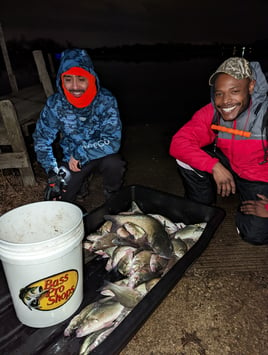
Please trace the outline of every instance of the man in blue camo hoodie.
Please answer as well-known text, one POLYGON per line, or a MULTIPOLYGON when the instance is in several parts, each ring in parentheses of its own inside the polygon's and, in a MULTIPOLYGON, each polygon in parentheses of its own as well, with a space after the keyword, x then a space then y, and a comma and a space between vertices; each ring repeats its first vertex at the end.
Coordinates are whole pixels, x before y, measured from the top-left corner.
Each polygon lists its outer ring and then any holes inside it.
POLYGON ((105 198, 108 198, 112 192, 116 191, 120 188, 125 168, 125 163, 118 152, 120 148, 121 138, 121 124, 117 102, 111 92, 100 86, 99 79, 95 71, 91 60, 86 51, 81 49, 67 49, 62 54, 56 80, 57 92, 49 97, 41 113, 33 135, 35 152, 38 160, 48 175, 48 186, 50 193, 46 199, 59 199, 74 203, 81 188, 93 171, 97 170, 102 174, 105 198), (62 168, 64 166, 63 170, 68 182, 64 189, 50 189, 62 168), (60 145, 62 149, 62 161, 59 165, 53 153, 53 143, 60 133, 60 145))

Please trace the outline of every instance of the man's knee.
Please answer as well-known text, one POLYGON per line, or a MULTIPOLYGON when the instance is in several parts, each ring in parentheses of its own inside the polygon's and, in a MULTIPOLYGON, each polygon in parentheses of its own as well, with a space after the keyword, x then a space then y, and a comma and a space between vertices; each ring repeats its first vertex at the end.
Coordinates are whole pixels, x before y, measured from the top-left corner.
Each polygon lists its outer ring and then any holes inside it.
POLYGON ((194 170, 184 169, 178 165, 178 170, 182 178, 185 191, 185 197, 193 201, 209 205, 215 203, 216 199, 216 192, 215 183, 213 182, 211 174, 205 172, 194 170))
POLYGON ((116 154, 112 154, 103 158, 102 163, 102 169, 109 170, 120 170, 124 169, 126 164, 124 160, 122 159, 120 155, 116 154))
POLYGON ((268 236, 266 232, 266 235, 264 235, 261 233, 250 233, 246 234, 240 233, 241 238, 245 241, 251 244, 258 245, 264 245, 268 244, 268 236))
POLYGON ((254 216, 250 215, 243 215, 239 213, 236 219, 236 223, 239 233, 240 237, 245 241, 252 244, 257 245, 263 245, 268 244, 268 219, 254 216))

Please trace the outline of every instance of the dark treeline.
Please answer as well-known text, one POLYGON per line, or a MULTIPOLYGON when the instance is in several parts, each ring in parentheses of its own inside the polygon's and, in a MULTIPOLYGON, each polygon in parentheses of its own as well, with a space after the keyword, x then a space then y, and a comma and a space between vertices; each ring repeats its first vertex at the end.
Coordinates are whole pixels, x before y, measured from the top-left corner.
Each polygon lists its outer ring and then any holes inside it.
POLYGON ((92 58, 104 60, 117 60, 137 62, 144 61, 171 61, 184 60, 189 58, 206 57, 217 57, 219 58, 233 56, 243 56, 250 60, 256 60, 260 57, 268 57, 268 40, 263 42, 256 42, 252 44, 222 44, 218 43, 212 44, 199 44, 165 43, 161 43, 150 45, 144 45, 140 44, 132 45, 125 45, 118 47, 105 47, 93 49, 86 49, 92 58))
MULTIPOLYGON (((114 47, 86 48, 93 60, 114 60, 138 62, 151 61, 164 61, 183 60, 195 57, 210 57, 210 56, 222 58, 228 57, 233 55, 238 56, 243 56, 250 60, 256 60, 268 57, 268 39, 247 44, 227 44, 219 43, 192 45, 194 44, 172 43, 158 43, 151 45, 136 44, 134 45, 125 45, 114 47)), ((50 39, 40 39, 29 41, 24 39, 7 41, 7 47, 11 63, 14 68, 18 68, 33 64, 32 50, 41 50, 45 53, 51 53, 57 65, 58 55, 63 49, 77 47, 67 41, 67 46, 63 46, 50 39)), ((0 70, 5 70, 2 52, 0 58, 0 70)))

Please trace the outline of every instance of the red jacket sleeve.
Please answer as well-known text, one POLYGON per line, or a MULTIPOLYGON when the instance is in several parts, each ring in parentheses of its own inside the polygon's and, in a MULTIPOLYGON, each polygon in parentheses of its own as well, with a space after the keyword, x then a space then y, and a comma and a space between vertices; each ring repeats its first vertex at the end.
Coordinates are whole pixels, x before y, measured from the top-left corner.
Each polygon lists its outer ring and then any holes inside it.
POLYGON ((213 158, 202 150, 201 148, 212 143, 215 138, 215 133, 210 129, 214 113, 214 109, 212 104, 208 104, 196 112, 193 116, 172 138, 170 149, 170 155, 194 168, 211 173, 213 166, 220 160, 213 158))

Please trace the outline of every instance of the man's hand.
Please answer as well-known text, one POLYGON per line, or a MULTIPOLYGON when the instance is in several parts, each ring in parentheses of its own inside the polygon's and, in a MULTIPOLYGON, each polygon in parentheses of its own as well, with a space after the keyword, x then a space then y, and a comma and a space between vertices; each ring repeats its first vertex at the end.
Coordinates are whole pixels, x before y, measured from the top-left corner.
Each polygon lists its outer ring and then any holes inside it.
POLYGON ((241 212, 245 214, 249 214, 254 215, 259 217, 268 218, 268 211, 266 208, 266 207, 268 204, 268 199, 266 196, 259 194, 257 194, 257 197, 261 200, 250 200, 244 201, 243 200, 242 205, 240 208, 241 212))
POLYGON ((68 164, 69 164, 69 167, 71 171, 75 172, 79 172, 81 169, 79 167, 79 161, 75 159, 71 156, 71 157, 68 164))
POLYGON ((214 166, 212 170, 212 174, 217 186, 217 194, 221 195, 223 197, 228 196, 232 193, 233 194, 235 194, 236 190, 234 179, 232 175, 229 171, 229 170, 224 167, 220 162, 219 162, 214 165, 214 166))

